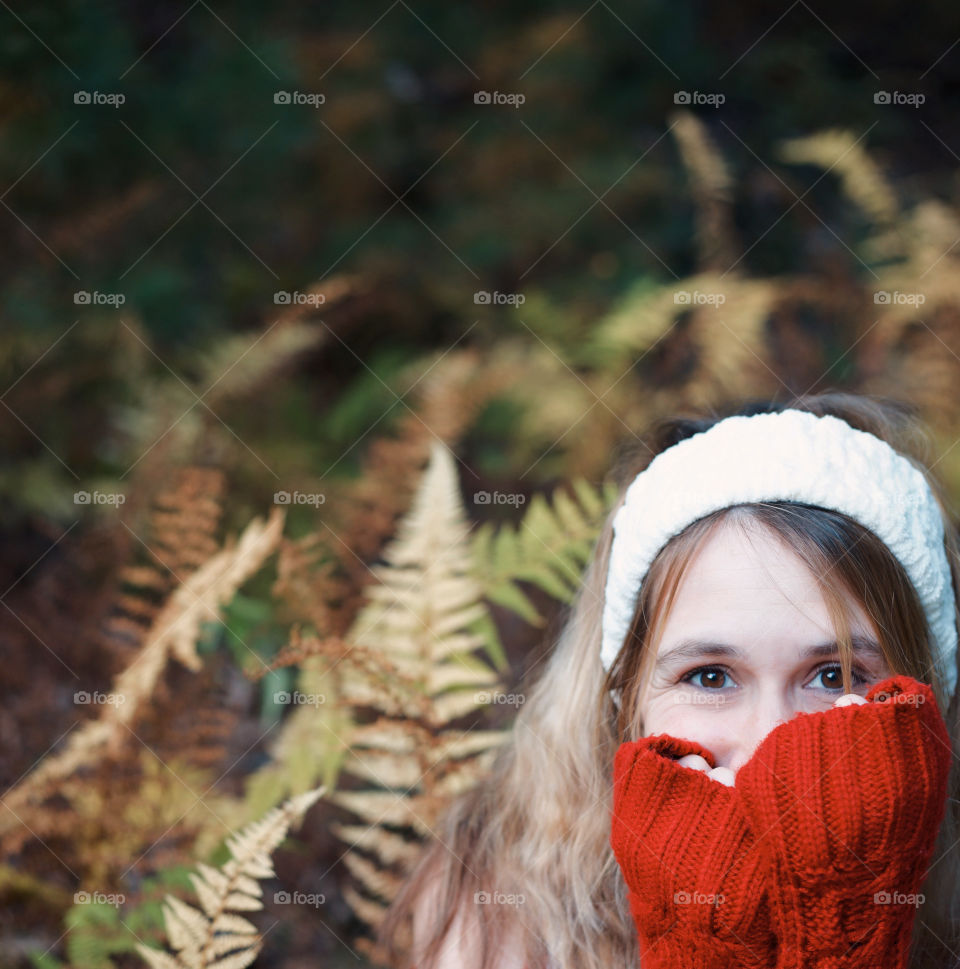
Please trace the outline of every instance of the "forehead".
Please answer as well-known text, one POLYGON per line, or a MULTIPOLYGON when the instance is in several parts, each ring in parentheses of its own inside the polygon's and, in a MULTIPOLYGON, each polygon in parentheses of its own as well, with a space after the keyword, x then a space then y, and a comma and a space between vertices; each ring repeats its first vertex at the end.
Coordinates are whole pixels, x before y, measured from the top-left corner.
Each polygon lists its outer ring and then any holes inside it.
MULTIPOLYGON (((680 581, 669 613, 665 618, 660 639, 661 649, 679 636, 698 635, 718 639, 745 641, 777 639, 782 642, 801 644, 834 632, 833 624, 817 578, 803 560, 778 536, 758 523, 723 520, 700 544, 693 554, 680 581)), ((853 625, 869 629, 870 623, 861 605, 845 594, 853 625)))

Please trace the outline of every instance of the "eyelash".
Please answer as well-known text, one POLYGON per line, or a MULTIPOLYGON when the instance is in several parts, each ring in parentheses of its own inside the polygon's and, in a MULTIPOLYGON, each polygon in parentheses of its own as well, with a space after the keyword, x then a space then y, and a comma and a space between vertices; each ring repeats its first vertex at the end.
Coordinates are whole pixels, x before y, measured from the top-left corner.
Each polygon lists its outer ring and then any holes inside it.
MULTIPOLYGON (((679 683, 689 683, 696 688, 719 693, 721 688, 709 688, 692 684, 691 679, 700 673, 715 672, 722 673, 729 676, 731 671, 727 667, 714 665, 698 667, 681 676, 679 683)), ((852 686, 860 686, 867 682, 867 677, 860 668, 853 666, 851 670, 852 686)), ((814 678, 821 673, 831 669, 843 670, 839 663, 826 663, 817 668, 813 674, 814 678)), ((826 687, 822 687, 830 692, 837 692, 826 687)))

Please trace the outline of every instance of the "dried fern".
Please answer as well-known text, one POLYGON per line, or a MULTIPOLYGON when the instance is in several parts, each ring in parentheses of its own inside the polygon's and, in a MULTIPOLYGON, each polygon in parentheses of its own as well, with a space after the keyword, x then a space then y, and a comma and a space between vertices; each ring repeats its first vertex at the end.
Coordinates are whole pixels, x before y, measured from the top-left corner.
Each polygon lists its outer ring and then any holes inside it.
POLYGON ((238 540, 217 553, 178 587, 159 614, 134 659, 114 680, 111 693, 124 698, 123 703, 101 703, 98 717, 87 721, 72 733, 62 749, 48 757, 3 798, 8 810, 0 819, 0 835, 19 825, 21 813, 48 794, 55 783, 98 760, 103 753, 117 747, 127 739, 127 726, 132 723, 141 704, 148 701, 169 659, 174 657, 190 670, 198 670, 201 662, 194 649, 201 623, 218 616, 220 607, 232 597, 243 582, 258 569, 275 548, 283 527, 283 509, 273 508, 266 522, 257 518, 249 524, 238 540))
POLYGON ((866 255, 879 259, 897 258, 904 255, 905 243, 901 228, 900 208, 895 192, 876 163, 866 151, 862 138, 847 130, 829 129, 807 136, 782 141, 779 146, 779 156, 785 161, 796 164, 813 164, 839 177, 843 192, 863 213, 875 227, 875 235, 867 242, 866 255))
MULTIPOLYGON (((636 284, 598 326, 594 339, 598 360, 605 369, 616 370, 639 358, 645 378, 646 414, 669 413, 681 403, 687 407, 712 407, 718 399, 740 395, 745 384, 755 389, 758 395, 783 389, 780 381, 765 361, 768 355, 765 326, 781 292, 792 280, 747 279, 730 274, 703 273, 665 285, 636 284)), ((608 406, 617 407, 617 402, 611 399, 608 406)))
MULTIPOLYGON (((484 355, 473 349, 442 354, 425 375, 421 366, 404 377, 417 386, 417 408, 398 419, 397 436, 375 440, 365 458, 362 476, 325 506, 341 514, 321 530, 296 539, 282 539, 277 558, 277 580, 272 591, 293 624, 290 645, 278 655, 275 665, 299 665, 296 688, 301 694, 326 696, 324 705, 298 706, 285 718, 270 746, 271 760, 249 776, 245 796, 248 816, 256 816, 289 794, 309 789, 321 779, 333 789, 346 747, 340 740, 352 727, 349 705, 339 702, 340 661, 367 663, 349 634, 364 603, 363 593, 373 577, 367 563, 377 558, 410 505, 434 436, 450 442, 462 434, 487 399, 514 381, 508 368, 484 369, 484 355)), ((486 632, 494 650, 496 635, 491 625, 486 632)), ((371 659, 370 669, 377 671, 376 659, 371 659)))
POLYGON ((170 945, 176 950, 176 956, 138 943, 137 950, 152 969, 242 969, 254 961, 262 948, 262 938, 252 923, 235 913, 257 911, 263 908, 260 880, 275 876, 270 854, 284 840, 290 827, 301 820, 308 809, 325 791, 322 787, 291 799, 281 807, 271 809, 265 817, 248 825, 226 842, 232 858, 218 869, 202 863, 197 865, 197 873, 190 876, 201 906, 200 910, 171 895, 167 895, 164 904, 164 919, 170 945))
POLYGON ((684 110, 675 113, 671 118, 671 131, 678 145, 690 181, 691 191, 696 209, 696 233, 699 269, 704 272, 725 270, 732 266, 740 251, 734 226, 732 199, 732 181, 726 162, 713 143, 705 124, 694 113, 684 110))
MULTIPOLYGON (((137 541, 128 530, 127 537, 132 542, 136 558, 119 573, 121 589, 106 624, 106 636, 125 656, 124 665, 129 659, 125 654, 141 645, 167 597, 179 582, 214 555, 219 547, 217 532, 222 512, 225 477, 219 468, 188 466, 171 472, 169 484, 154 496, 149 517, 149 532, 146 542, 137 541)), ((133 494, 131 504, 135 504, 137 496, 133 494)))
MULTIPOLYGON (((359 918, 375 929, 421 849, 421 843, 452 796, 480 781, 499 745, 508 737, 505 731, 454 729, 450 723, 490 702, 497 687, 497 672, 475 653, 486 643, 475 627, 487 617, 480 585, 473 575, 469 528, 460 496, 454 461, 446 448, 436 443, 411 509, 382 555, 386 564, 373 567, 378 582, 367 589, 368 603, 357 618, 349 638, 354 647, 342 659, 341 699, 353 708, 374 708, 376 719, 351 729, 345 770, 372 786, 358 791, 338 791, 329 798, 357 815, 363 823, 330 827, 349 846, 343 860, 361 891, 348 888, 344 895, 359 918), (415 837, 403 837, 397 829, 407 828, 415 837)), ((356 945, 376 957, 375 947, 360 939, 356 945)))

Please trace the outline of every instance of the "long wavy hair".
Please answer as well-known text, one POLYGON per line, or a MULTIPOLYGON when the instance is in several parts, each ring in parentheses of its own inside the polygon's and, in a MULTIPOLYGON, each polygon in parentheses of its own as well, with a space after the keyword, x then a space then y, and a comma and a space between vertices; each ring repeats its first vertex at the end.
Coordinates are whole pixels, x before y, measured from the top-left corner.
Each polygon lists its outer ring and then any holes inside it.
MULTIPOLYGON (((642 735, 638 699, 650 670, 656 633, 666 619, 685 569, 706 537, 723 521, 753 519, 787 542, 817 579, 836 629, 845 690, 851 693, 849 623, 844 592, 874 621, 889 669, 933 684, 956 753, 959 749, 957 695, 948 696, 934 669, 928 629, 920 602, 902 566, 878 537, 845 515, 811 505, 778 501, 742 504, 720 510, 693 523, 662 548, 640 587, 632 625, 608 674, 600 663, 601 615, 613 520, 628 485, 657 453, 733 414, 747 415, 793 408, 837 417, 888 442, 925 474, 942 512, 955 596, 960 603, 960 555, 955 527, 941 484, 931 472, 932 441, 911 406, 888 399, 833 392, 796 398, 790 403, 752 400, 713 411, 710 416, 666 418, 653 424, 641 446, 622 451, 613 470, 620 494, 603 525, 579 589, 545 663, 520 686, 526 700, 515 719, 512 738, 498 753, 487 779, 453 800, 380 925, 378 939, 396 969, 604 969, 641 963, 624 881, 609 845, 613 757, 620 743, 642 735)), ((915 920, 910 969, 959 967, 960 933, 960 776, 956 757, 951 768, 947 807, 915 920)))

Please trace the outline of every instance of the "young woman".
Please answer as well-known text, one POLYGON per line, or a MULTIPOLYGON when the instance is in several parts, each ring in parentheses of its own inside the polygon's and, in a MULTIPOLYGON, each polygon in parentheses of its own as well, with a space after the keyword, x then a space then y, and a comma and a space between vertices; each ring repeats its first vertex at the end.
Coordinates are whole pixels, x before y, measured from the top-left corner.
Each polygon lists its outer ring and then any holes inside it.
POLYGON ((904 404, 832 392, 784 403, 752 402, 725 416, 664 419, 651 430, 647 447, 618 464, 619 499, 603 527, 570 614, 487 780, 455 800, 381 927, 381 939, 402 969, 679 969, 754 966, 776 969, 844 969, 855 966, 930 969, 960 965, 960 830, 956 683, 957 594, 960 565, 955 529, 940 485, 930 470, 930 441, 904 404), (400 932, 412 921, 414 946, 404 957, 400 932))

